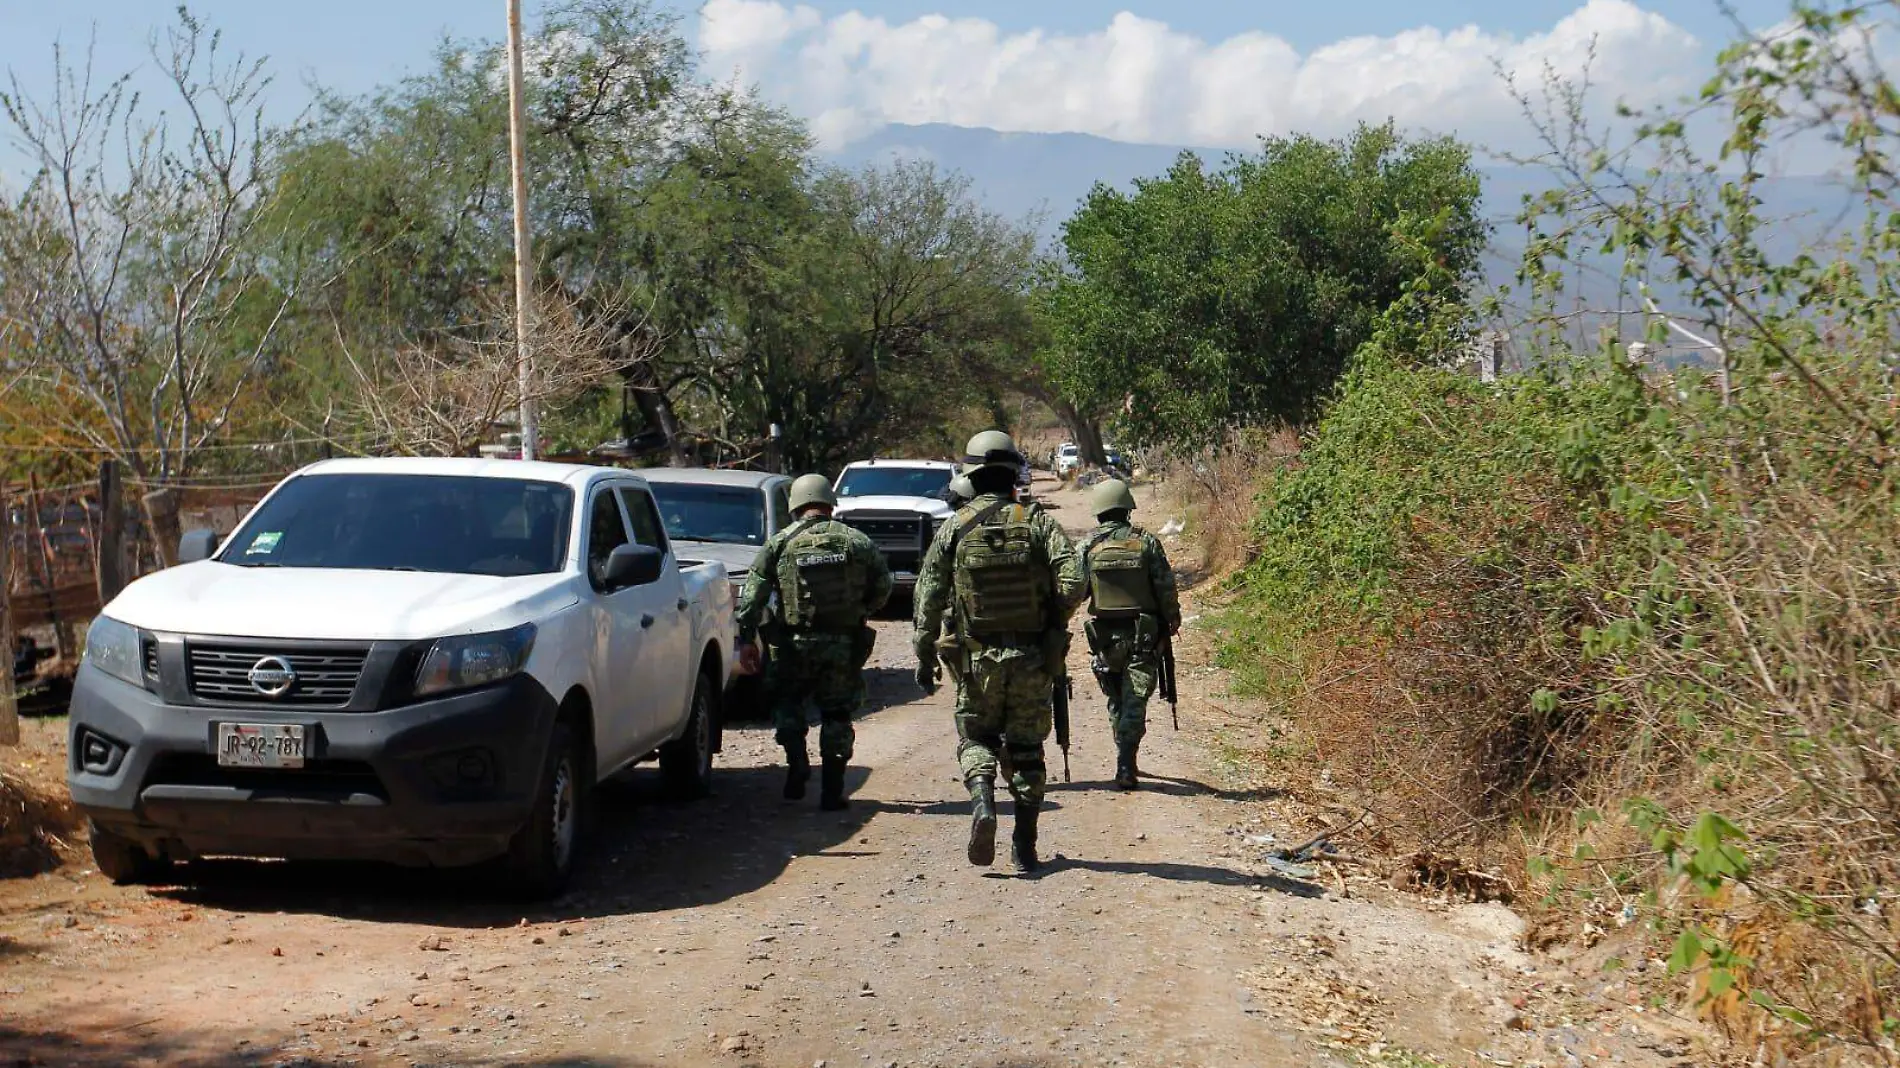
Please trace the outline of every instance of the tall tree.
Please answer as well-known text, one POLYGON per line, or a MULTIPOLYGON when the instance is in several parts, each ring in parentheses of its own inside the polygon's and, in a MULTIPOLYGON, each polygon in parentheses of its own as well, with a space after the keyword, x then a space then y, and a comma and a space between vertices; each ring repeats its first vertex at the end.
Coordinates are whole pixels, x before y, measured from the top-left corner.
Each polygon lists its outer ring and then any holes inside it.
POLYGON ((1184 154, 1163 178, 1138 181, 1132 194, 1099 185, 1062 229, 1066 262, 1040 293, 1038 305, 1050 334, 1042 362, 1054 386, 1085 420, 1112 417, 1140 442, 1204 442, 1231 425, 1304 419, 1316 412, 1356 349, 1370 338, 1378 318, 1420 275, 1419 243, 1460 291, 1475 280, 1486 229, 1478 213, 1479 181, 1466 147, 1447 138, 1407 141, 1389 125, 1364 127, 1341 142, 1302 137, 1265 139, 1256 155, 1231 158, 1223 169, 1212 172, 1193 154, 1184 154))
POLYGON ((0 109, 37 170, 0 228, 0 311, 20 388, 36 397, 51 440, 120 457, 139 477, 162 481, 190 473, 246 406, 268 408, 264 372, 270 369, 301 275, 296 248, 267 232, 279 225, 270 141, 260 110, 269 79, 262 62, 228 54, 220 37, 181 10, 178 23, 154 36, 151 48, 172 106, 154 115, 123 77, 96 82, 90 54, 75 65, 57 46, 51 98, 30 95, 14 77, 0 97, 0 109))
MULTIPOLYGON (((737 459, 762 453, 770 426, 782 427, 784 456, 803 466, 829 464, 909 436, 982 391, 968 367, 1014 335, 1032 243, 1027 231, 975 206, 964 180, 915 163, 846 174, 816 167, 804 126, 744 94, 698 81, 672 21, 637 4, 579 0, 556 8, 529 44, 529 151, 536 175, 533 209, 541 284, 585 317, 618 316, 617 330, 581 330, 621 354, 622 393, 673 462, 708 453, 737 459)), ((507 190, 497 163, 505 129, 494 81, 502 53, 489 45, 450 45, 432 72, 363 101, 329 101, 324 122, 293 148, 285 180, 319 208, 315 225, 343 280, 324 294, 326 317, 357 337, 358 354, 399 341, 453 362, 483 330, 485 298, 507 279, 507 190)), ((554 425, 598 427, 615 391, 601 384, 583 392, 581 419, 555 412, 554 425)))

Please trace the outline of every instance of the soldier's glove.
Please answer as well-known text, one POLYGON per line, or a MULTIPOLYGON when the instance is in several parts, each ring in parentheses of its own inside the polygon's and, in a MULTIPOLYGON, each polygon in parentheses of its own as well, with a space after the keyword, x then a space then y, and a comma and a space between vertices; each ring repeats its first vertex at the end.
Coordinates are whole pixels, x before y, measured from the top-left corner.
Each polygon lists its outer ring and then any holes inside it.
POLYGON ((918 663, 915 676, 916 683, 928 694, 934 694, 939 676, 940 664, 934 643, 919 643, 916 649, 918 663))

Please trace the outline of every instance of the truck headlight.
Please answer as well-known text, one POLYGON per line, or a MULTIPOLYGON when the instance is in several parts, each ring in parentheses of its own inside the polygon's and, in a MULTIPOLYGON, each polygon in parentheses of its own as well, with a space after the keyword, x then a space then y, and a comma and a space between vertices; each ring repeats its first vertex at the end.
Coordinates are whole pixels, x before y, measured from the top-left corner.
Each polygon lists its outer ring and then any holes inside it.
POLYGON ((436 641, 424 657, 417 674, 415 693, 418 697, 484 686, 512 677, 523 669, 534 644, 536 629, 533 624, 524 624, 509 630, 444 638, 436 641))
POLYGON ((86 640, 85 659, 100 670, 131 685, 144 688, 146 683, 142 658, 142 635, 138 629, 106 616, 97 616, 88 631, 86 640))

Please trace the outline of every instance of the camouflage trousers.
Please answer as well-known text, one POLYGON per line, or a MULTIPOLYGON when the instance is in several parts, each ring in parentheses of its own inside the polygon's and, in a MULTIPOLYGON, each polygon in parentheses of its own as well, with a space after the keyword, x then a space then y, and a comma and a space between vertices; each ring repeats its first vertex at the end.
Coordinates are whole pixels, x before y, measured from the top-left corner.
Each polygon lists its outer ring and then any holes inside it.
POLYGON ((1053 728, 1052 681, 1040 650, 997 647, 976 652, 957 695, 958 760, 965 783, 997 775, 999 754, 1006 752, 1010 765, 1009 792, 1019 804, 1040 805, 1046 792, 1047 773, 1043 746, 1053 728))
POLYGON ((1107 697, 1110 722, 1117 745, 1138 745, 1145 736, 1148 703, 1157 689, 1160 672, 1159 650, 1138 640, 1133 623, 1096 623, 1099 646, 1094 655, 1093 664, 1097 680, 1107 697))
POLYGON ((1145 736, 1148 704, 1159 684, 1159 659, 1151 654, 1133 657, 1124 671, 1106 676, 1102 682, 1107 695, 1110 722, 1117 745, 1138 745, 1145 736))
POLYGON ((824 634, 797 634, 774 645, 765 679, 778 743, 786 747, 804 749, 809 728, 807 704, 815 704, 820 718, 819 757, 848 760, 853 754, 855 738, 853 719, 864 702, 865 688, 856 641, 847 636, 824 634))

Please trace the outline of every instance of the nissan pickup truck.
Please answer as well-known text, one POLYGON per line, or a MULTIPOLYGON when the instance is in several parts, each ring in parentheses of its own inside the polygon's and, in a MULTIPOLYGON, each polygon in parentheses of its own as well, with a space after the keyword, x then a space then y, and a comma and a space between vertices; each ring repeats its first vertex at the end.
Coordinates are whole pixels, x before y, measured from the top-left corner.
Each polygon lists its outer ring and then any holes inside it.
POLYGON ((69 786, 89 825, 98 869, 118 883, 162 880, 175 861, 210 855, 379 860, 424 867, 496 862, 516 889, 536 897, 559 892, 585 849, 595 784, 650 757, 677 794, 705 794, 720 741, 721 703, 734 661, 733 603, 725 564, 678 558, 645 480, 626 470, 504 460, 362 459, 321 462, 276 486, 220 546, 209 531, 184 536, 178 565, 130 584, 93 622, 71 700, 69 786))

